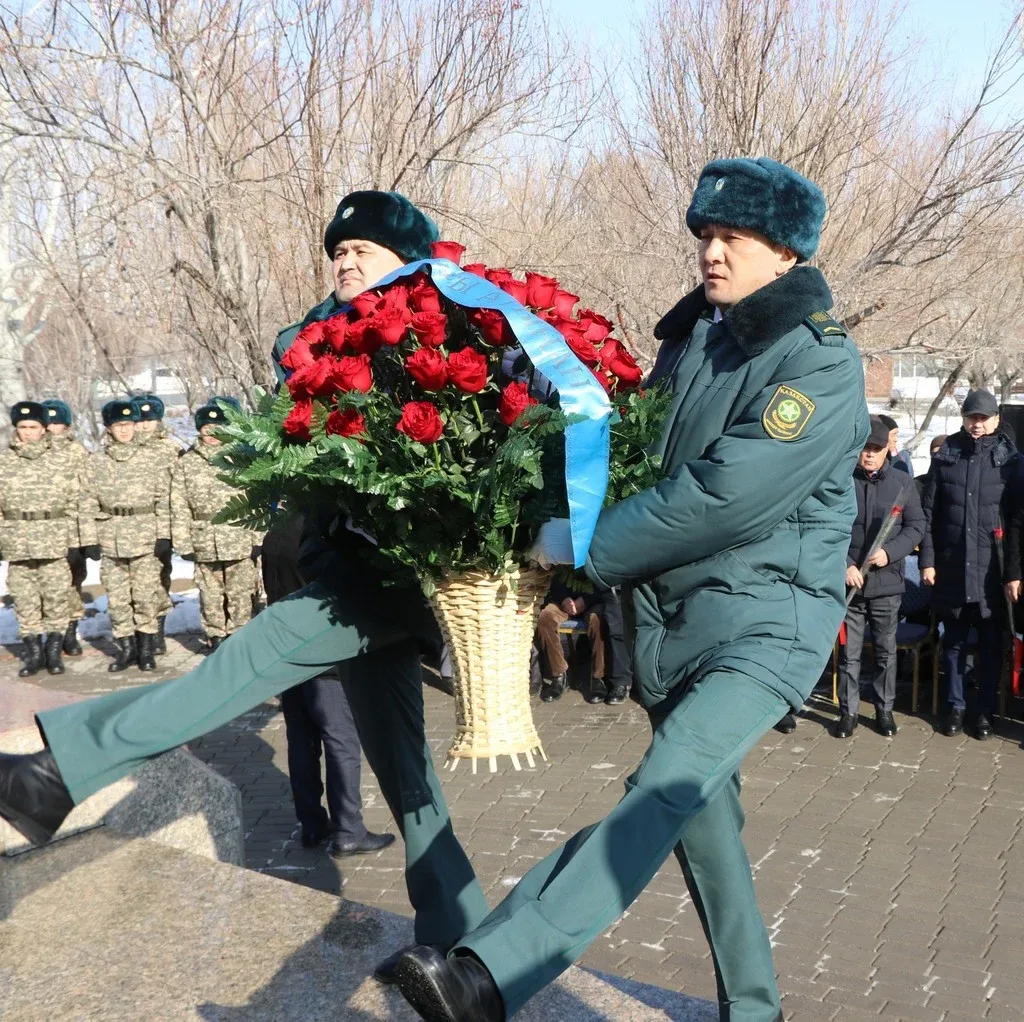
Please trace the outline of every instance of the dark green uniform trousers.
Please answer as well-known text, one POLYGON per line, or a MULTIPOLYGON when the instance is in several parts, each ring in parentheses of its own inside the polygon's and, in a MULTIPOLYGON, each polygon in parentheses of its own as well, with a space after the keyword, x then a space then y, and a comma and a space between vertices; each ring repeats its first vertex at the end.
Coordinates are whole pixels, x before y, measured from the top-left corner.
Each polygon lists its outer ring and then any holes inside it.
POLYGON ((76 804, 156 756, 223 725, 271 697, 339 663, 362 746, 405 841, 407 890, 415 913, 415 940, 447 947, 482 920, 489 908, 469 861, 456 838, 425 737, 418 637, 432 637, 437 631, 423 598, 393 587, 377 587, 363 581, 345 596, 317 582, 272 605, 232 636, 194 670, 173 681, 126 689, 39 714, 37 720, 76 804))
POLYGON ((715 670, 682 694, 671 708, 652 717, 653 740, 638 769, 627 779, 625 796, 604 820, 580 832, 532 869, 478 928, 459 941, 458 949, 468 949, 483 961, 500 988, 508 1016, 570 966, 599 934, 630 906, 674 848, 714 956, 722 1022, 776 1022, 782 1017, 769 940, 756 902, 749 863, 740 835, 744 817, 739 802, 739 767, 745 755, 787 709, 783 699, 763 684, 738 673, 715 670))

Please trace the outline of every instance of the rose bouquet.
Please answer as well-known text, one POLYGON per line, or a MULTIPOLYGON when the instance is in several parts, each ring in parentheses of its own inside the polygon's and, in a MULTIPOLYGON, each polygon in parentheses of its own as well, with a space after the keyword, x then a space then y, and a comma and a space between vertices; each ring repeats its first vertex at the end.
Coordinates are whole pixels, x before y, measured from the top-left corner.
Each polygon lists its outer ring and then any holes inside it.
MULTIPOLYGON (((604 316, 585 308, 553 278, 533 272, 518 280, 510 271, 473 264, 457 268, 463 249, 452 242, 435 247, 435 258, 403 268, 326 319, 305 323, 280 362, 289 377, 276 396, 264 395, 255 415, 230 415, 224 459, 243 494, 224 513, 225 518, 266 525, 276 504, 288 509, 334 508, 342 521, 368 538, 365 554, 385 568, 403 564, 429 595, 455 658, 456 685, 470 689, 509 656, 511 631, 525 647, 525 661, 514 664, 516 685, 527 693, 529 647, 537 614, 550 578, 527 562, 537 530, 547 519, 575 515, 588 499, 593 521, 603 502, 615 502, 654 483, 659 465, 648 453, 668 406, 661 391, 640 389, 642 371, 604 316), (473 634, 459 634, 452 615, 480 600, 506 614, 506 624, 472 625, 473 634), (469 663, 470 646, 478 651, 477 662, 469 663)), ((491 734, 471 743, 475 757, 538 747, 526 697, 526 736, 507 742, 491 734)), ((471 707, 460 707, 460 718, 470 716, 471 707)))

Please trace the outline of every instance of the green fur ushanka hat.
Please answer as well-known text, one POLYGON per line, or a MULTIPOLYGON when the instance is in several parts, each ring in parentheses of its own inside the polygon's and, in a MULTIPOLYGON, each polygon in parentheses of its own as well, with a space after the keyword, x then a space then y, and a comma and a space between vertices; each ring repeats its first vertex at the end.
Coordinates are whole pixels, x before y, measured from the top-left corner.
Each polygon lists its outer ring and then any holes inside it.
POLYGON ((101 415, 104 426, 108 427, 117 422, 138 422, 138 414, 131 400, 115 399, 104 404, 101 410, 101 415))
POLYGON ((35 421, 45 426, 49 419, 46 409, 38 402, 26 400, 18 402, 10 407, 10 415, 11 421, 14 426, 23 421, 35 421))
POLYGON ((827 207, 823 193, 814 183, 780 162, 763 157, 756 159, 740 158, 715 160, 704 166, 686 216, 687 226, 696 237, 707 224, 720 224, 753 230, 795 252, 800 263, 812 258, 818 247, 821 229, 827 207))
POLYGON ((356 239, 368 240, 389 249, 408 262, 429 258, 431 244, 439 240, 439 233, 435 223, 404 196, 397 192, 357 191, 347 195, 340 201, 335 214, 325 232, 324 247, 329 258, 333 258, 335 248, 340 241, 356 239))
POLYGON ((145 394, 132 397, 131 402, 136 412, 136 421, 158 421, 163 419, 165 412, 164 402, 154 394, 145 394))
POLYGON ((47 414, 47 423, 57 424, 61 424, 71 427, 73 424, 73 416, 71 408, 67 403, 60 399, 47 399, 41 403, 47 414))
POLYGON ((195 426, 197 430, 208 424, 223 425, 229 420, 222 406, 227 406, 241 412, 240 402, 234 397, 219 395, 214 395, 209 402, 197 410, 194 417, 195 426))

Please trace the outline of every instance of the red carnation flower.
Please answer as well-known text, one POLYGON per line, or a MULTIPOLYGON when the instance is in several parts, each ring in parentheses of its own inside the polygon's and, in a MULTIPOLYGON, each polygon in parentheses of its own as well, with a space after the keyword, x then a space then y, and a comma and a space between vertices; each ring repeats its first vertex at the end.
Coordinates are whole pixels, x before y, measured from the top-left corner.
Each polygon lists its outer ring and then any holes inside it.
POLYGON ((331 380, 335 389, 343 391, 354 391, 367 392, 372 388, 373 380, 370 362, 370 357, 367 353, 354 356, 341 358, 336 361, 331 380))
POLYGON ((437 407, 429 401, 420 402, 409 402, 403 405, 401 417, 396 425, 396 430, 408 436, 412 441, 427 444, 436 442, 443 433, 444 425, 437 407))
POLYGON ((641 369, 632 356, 622 343, 615 339, 610 339, 603 346, 600 353, 601 363, 605 368, 617 377, 621 384, 627 389, 637 386, 641 381, 643 374, 641 369))
POLYGON ((341 354, 344 349, 348 325, 344 316, 338 315, 330 318, 322 324, 323 328, 322 334, 323 339, 334 353, 341 354))
POLYGON ((314 357, 310 349, 310 345, 304 331, 298 334, 291 345, 280 360, 281 365, 287 372, 294 372, 313 363, 314 357))
POLYGON ((605 317, 591 310, 583 310, 578 317, 579 322, 584 331, 584 335, 588 341, 596 344, 604 341, 608 336, 613 328, 613 323, 605 317))
POLYGON ((408 295, 409 306, 416 312, 441 312, 440 295, 434 286, 424 280, 411 290, 408 295))
POLYGON ((498 406, 499 415, 503 423, 508 427, 512 427, 519 417, 527 408, 538 404, 537 400, 529 396, 527 383, 521 382, 511 382, 502 392, 498 406))
POLYGON ((471 347, 467 347, 451 354, 448 359, 448 371, 451 382, 459 389, 467 393, 478 393, 486 386, 488 377, 487 370, 488 366, 486 357, 471 347))
POLYGON ((435 391, 443 389, 448 381, 448 365, 443 355, 436 348, 424 346, 420 348, 406 359, 405 364, 407 370, 416 382, 426 390, 435 391))
POLYGON ((499 285, 503 291, 510 295, 515 300, 521 304, 527 305, 527 286, 525 282, 511 277, 499 285))
POLYGON ((535 309, 548 309, 552 307, 555 293, 558 288, 558 281, 554 278, 531 272, 526 272, 527 304, 535 309))
POLYGON ((447 328, 447 317, 442 313, 436 311, 432 312, 418 312, 413 315, 411 324, 414 332, 421 344, 431 347, 439 347, 445 343, 447 328))
POLYGON ((482 278, 486 277, 487 268, 485 264, 481 263, 473 263, 464 265, 462 268, 465 272, 471 273, 482 278))
POLYGON ((330 435, 338 435, 344 437, 354 437, 366 433, 364 416, 351 407, 343 409, 334 409, 327 418, 325 425, 325 432, 330 435))
POLYGON ((287 384, 290 395, 296 400, 329 395, 333 390, 332 373, 337 360, 329 357, 321 357, 302 367, 291 375, 288 379, 287 384))
POLYGON ((346 332, 346 342, 348 349, 357 354, 373 355, 381 346, 382 340, 378 331, 371 329, 373 322, 372 318, 358 320, 348 324, 346 332))
POLYGON ((496 310, 486 309, 477 309, 470 314, 470 320, 480 331, 485 342, 495 346, 501 346, 515 343, 515 337, 502 313, 496 310))
POLYGON ((296 402, 293 408, 284 421, 283 428, 286 434, 295 439, 306 441, 311 440, 310 428, 312 420, 312 399, 303 399, 296 402))
POLYGON ((559 315, 567 318, 572 316, 574 307, 579 300, 579 296, 570 293, 559 287, 555 292, 553 298, 554 309, 559 315))
POLYGON ((460 264, 462 257, 465 252, 465 247, 457 242, 447 241, 441 241, 431 244, 431 255, 435 258, 440 258, 449 259, 457 265, 460 264))

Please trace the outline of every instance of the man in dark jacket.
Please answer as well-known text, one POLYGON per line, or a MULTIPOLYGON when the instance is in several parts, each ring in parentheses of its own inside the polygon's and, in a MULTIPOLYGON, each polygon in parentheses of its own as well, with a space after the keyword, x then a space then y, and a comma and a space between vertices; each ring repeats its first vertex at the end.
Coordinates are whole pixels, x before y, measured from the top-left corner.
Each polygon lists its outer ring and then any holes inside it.
POLYGON ((977 637, 976 674, 979 690, 975 735, 981 741, 991 736, 1003 656, 1004 578, 998 564, 996 531, 1003 520, 1010 521, 1009 502, 1020 476, 1019 457, 1009 439, 999 429, 999 409, 995 397, 986 390, 971 391, 962 406, 963 427, 947 439, 933 459, 921 499, 927 525, 920 558, 923 584, 936 587, 933 604, 943 622, 943 645, 949 708, 943 731, 950 737, 963 731, 965 709, 964 680, 970 632, 975 628, 977 637))
MULTIPOLYGON (((464 936, 447 959, 426 947, 407 952, 398 963, 399 988, 423 1017, 434 1022, 494 1022, 511 1018, 528 999, 566 969, 639 894, 674 850, 712 948, 722 1019, 777 1022, 782 1016, 769 939, 758 909, 742 839, 739 764, 789 707, 799 708, 821 673, 843 616, 845 557, 855 510, 852 470, 869 431, 860 357, 841 326, 827 314, 833 301, 821 273, 801 263, 814 253, 826 205, 819 189, 789 168, 768 159, 717 160, 703 169, 686 220, 700 240, 698 261, 704 284, 680 301, 654 331, 663 342, 652 375, 674 398, 656 450, 666 475, 657 485, 601 512, 586 569, 597 585, 628 590, 635 620, 634 676, 654 729, 653 741, 616 809, 537 864, 483 923, 464 936)), ((563 560, 567 522, 548 522, 541 530, 536 554, 542 563, 563 560)))
POLYGON ((885 737, 892 737, 898 732, 892 714, 896 683, 896 635, 900 606, 904 591, 904 559, 917 547, 924 534, 924 517, 913 481, 886 457, 890 430, 879 418, 872 418, 870 435, 854 471, 857 508, 847 560, 846 583, 855 593, 846 611, 846 641, 840 652, 840 718, 832 732, 836 738, 849 738, 858 724, 861 662, 866 626, 870 624, 876 671, 873 681, 877 730, 885 737), (895 505, 902 509, 889 536, 869 558, 870 549, 895 505))

